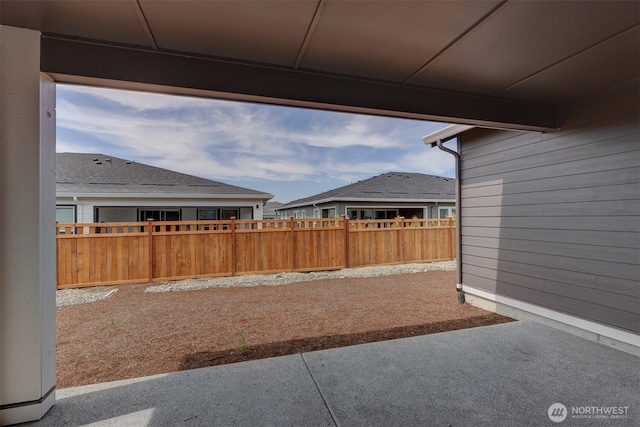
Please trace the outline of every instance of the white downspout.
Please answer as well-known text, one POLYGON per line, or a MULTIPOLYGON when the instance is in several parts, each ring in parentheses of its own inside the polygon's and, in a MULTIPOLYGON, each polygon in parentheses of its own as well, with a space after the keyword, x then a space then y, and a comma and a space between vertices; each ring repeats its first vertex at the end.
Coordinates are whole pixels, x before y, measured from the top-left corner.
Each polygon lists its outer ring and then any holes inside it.
MULTIPOLYGON (((78 217, 83 218, 83 208, 81 213, 80 210, 81 204, 77 196, 73 196, 73 200, 76 204, 76 215, 75 222, 78 222, 78 217)), ((82 222, 84 221, 79 221, 82 222)))
POLYGON ((465 301, 464 292, 462 288, 462 252, 461 229, 462 208, 461 207, 461 190, 460 167, 460 157, 459 153, 455 151, 443 146, 443 143, 458 136, 453 136, 443 139, 438 139, 435 144, 431 144, 432 147, 437 145, 439 149, 448 153, 455 157, 456 194, 456 250, 457 272, 457 282, 456 286, 458 303, 462 305, 465 301))

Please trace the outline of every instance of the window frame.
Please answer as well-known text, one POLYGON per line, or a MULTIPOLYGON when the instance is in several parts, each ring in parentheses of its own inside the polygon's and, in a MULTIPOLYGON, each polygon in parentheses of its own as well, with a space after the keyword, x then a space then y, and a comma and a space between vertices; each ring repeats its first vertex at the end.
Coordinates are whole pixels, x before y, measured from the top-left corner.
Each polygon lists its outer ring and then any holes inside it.
POLYGON ((64 223, 68 223, 65 221, 60 221, 58 218, 58 211, 67 210, 71 210, 72 212, 72 219, 71 223, 77 223, 77 206, 75 205, 56 205, 56 222, 64 223))

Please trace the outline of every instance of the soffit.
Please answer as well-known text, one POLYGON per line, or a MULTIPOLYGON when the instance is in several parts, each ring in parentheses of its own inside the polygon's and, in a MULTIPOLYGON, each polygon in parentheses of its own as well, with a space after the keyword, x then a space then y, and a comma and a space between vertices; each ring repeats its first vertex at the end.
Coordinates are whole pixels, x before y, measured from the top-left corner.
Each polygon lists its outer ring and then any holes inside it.
POLYGON ((54 1, 2 1, 0 5, 0 21, 5 25, 35 29, 48 33, 63 34, 68 36, 142 46, 151 46, 136 11, 137 3, 130 1, 96 1, 76 0, 54 1))
MULTIPOLYGON (((409 82, 414 84, 486 95, 494 95, 547 68, 560 65, 570 60, 573 56, 589 49, 638 23, 638 6, 637 2, 541 1, 514 1, 506 3, 473 30, 440 55, 409 82)), ((557 98, 556 89, 561 87, 558 81, 553 86, 548 88, 539 95, 549 102, 557 98)), ((587 70, 573 68, 577 85, 587 70)), ((582 85, 586 89, 590 86, 583 81, 582 85)))
POLYGON ((498 1, 480 2, 396 2, 391 11, 388 2, 373 2, 364 7, 359 2, 327 2, 300 63, 301 68, 348 75, 356 75, 398 82, 403 82, 428 61, 436 56, 459 36, 479 21, 501 2, 498 1))
POLYGON ((211 1, 189 2, 187 6, 182 2, 143 0, 139 2, 159 48, 176 51, 189 52, 213 56, 284 66, 293 66, 318 4, 312 1, 293 2, 289 1, 211 1))
POLYGON ((640 76, 640 70, 638 58, 629 58, 629 52, 638 51, 638 45, 640 38, 640 30, 637 26, 571 58, 545 70, 499 93, 502 97, 557 103, 581 97, 585 87, 590 87, 592 92, 598 93, 640 76), (554 87, 554 91, 550 93, 545 89, 549 87, 554 87), (616 72, 611 74, 611 68, 615 68, 616 72))

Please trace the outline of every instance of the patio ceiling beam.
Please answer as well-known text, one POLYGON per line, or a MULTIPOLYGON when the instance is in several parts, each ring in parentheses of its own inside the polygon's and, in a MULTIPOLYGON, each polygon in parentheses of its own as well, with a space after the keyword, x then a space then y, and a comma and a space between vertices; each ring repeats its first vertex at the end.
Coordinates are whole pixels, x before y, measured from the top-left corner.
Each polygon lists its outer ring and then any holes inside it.
POLYGON ((41 42, 41 70, 49 74, 58 82, 104 86, 126 89, 148 90, 175 94, 190 95, 349 112, 457 123, 497 128, 543 131, 560 128, 556 105, 517 101, 466 94, 431 90, 414 86, 325 74, 177 53, 108 44, 43 35, 41 42))

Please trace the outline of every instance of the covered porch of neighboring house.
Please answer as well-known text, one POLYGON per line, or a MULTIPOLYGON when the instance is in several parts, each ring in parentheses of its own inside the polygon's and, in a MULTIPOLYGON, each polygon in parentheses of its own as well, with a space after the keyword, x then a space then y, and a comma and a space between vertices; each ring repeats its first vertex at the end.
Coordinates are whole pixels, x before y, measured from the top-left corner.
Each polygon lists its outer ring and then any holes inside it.
MULTIPOLYGON (((55 86, 57 82, 427 120, 522 132, 525 136, 562 130, 568 118, 577 132, 596 122, 593 158, 599 158, 600 150, 614 149, 608 136, 623 134, 625 147, 638 137, 637 114, 623 123, 608 120, 610 111, 638 111, 639 3, 635 1, 543 2, 500 1, 422 2, 344 2, 328 0, 297 2, 114 2, 22 1, 0 0, 0 137, 0 425, 41 419, 56 403, 55 366, 55 180, 55 86), (580 108, 600 103, 600 94, 632 87, 632 96, 613 98, 616 109, 580 108)), ((407 424, 460 424, 470 413, 476 425, 540 425, 577 408, 577 415, 588 415, 585 408, 613 408, 632 425, 638 424, 638 357, 537 324, 517 322, 503 326, 337 350, 100 386, 57 392, 60 404, 42 424, 68 420, 74 424, 212 424, 316 423, 320 425, 387 425, 402 419, 407 424)), ((567 297, 565 305, 542 311, 580 321, 573 332, 617 346, 614 334, 625 336, 627 350, 638 352, 638 333, 602 322, 584 305, 578 315, 561 312, 574 301, 567 297)), ((605 300, 622 289, 628 296, 623 307, 625 326, 637 321, 637 282, 631 275, 601 289, 580 274, 569 277, 605 300)), ((545 277, 529 277, 519 266, 516 272, 540 288, 521 307, 537 307, 547 299, 545 277)), ((616 231, 630 238, 631 251, 638 249, 638 212, 614 212, 634 227, 616 231)), ((519 259, 499 260, 500 247, 481 253, 472 247, 458 257, 485 257, 488 264, 518 263, 519 259)), ((625 156, 630 179, 619 185, 625 190, 637 188, 638 148, 625 156)), ((467 163, 461 178, 475 177, 488 159, 500 163, 502 150, 467 163)), ((509 221, 480 212, 472 226, 499 223, 495 229, 513 231, 509 221)), ((554 156, 542 158, 534 154, 513 171, 513 175, 554 160, 554 156)), ((490 289, 507 276, 502 270, 500 277, 480 277, 490 289)), ((563 223, 578 222, 578 210, 569 210, 563 223)), ((625 264, 624 271, 637 274, 637 259, 625 264)), ((535 235, 541 223, 529 222, 524 231, 535 235)), ((457 206, 458 224, 467 225, 462 206, 457 206)), ((564 265, 550 262, 547 271, 563 271, 564 265)), ((592 178, 593 169, 582 168, 573 172, 592 178)), ((538 244, 543 253, 554 243, 542 242, 538 244)), ((609 239, 611 229, 603 226, 601 233, 609 239)), ((510 295, 510 302, 532 295, 510 295)), ((424 149, 416 134, 416 151, 424 149)), ((566 291, 566 281, 553 284, 566 291)), ((583 259, 572 263, 601 264, 583 259)), ((609 426, 621 420, 609 418, 609 426)))
POLYGON ((342 204, 325 207, 320 206, 313 208, 313 212, 310 217, 306 209, 286 209, 278 210, 277 214, 279 218, 285 218, 289 217, 300 218, 314 217, 321 218, 332 218, 336 216, 345 215, 352 220, 367 220, 372 219, 376 220, 393 219, 399 217, 410 219, 438 219, 455 218, 456 214, 455 204, 441 203, 434 203, 428 207, 421 206, 401 207, 396 204, 391 203, 386 206, 378 204, 350 203, 342 203, 342 204))
POLYGON ((392 219, 397 217, 423 219, 444 219, 452 217, 455 218, 456 209, 455 204, 439 203, 434 203, 433 205, 425 207, 410 207, 378 206, 374 207, 356 206, 345 206, 346 214, 351 220, 379 219, 392 219))
POLYGON ((255 206, 261 205, 242 206, 238 205, 224 206, 217 205, 207 206, 198 201, 194 201, 195 206, 173 206, 152 201, 147 205, 124 206, 127 201, 121 201, 105 206, 100 205, 100 200, 79 202, 75 205, 73 200, 67 201, 59 199, 56 208, 56 221, 60 223, 74 223, 81 222, 85 223, 112 222, 124 222, 145 221, 151 219, 158 221, 187 221, 210 220, 227 220, 233 217, 244 220, 254 219, 254 214, 255 206))

